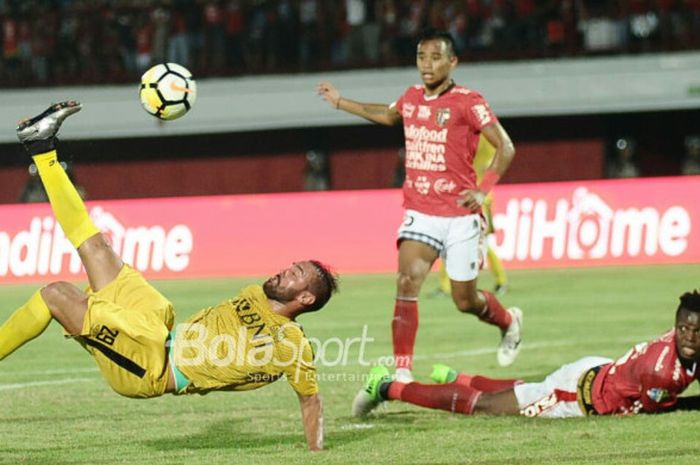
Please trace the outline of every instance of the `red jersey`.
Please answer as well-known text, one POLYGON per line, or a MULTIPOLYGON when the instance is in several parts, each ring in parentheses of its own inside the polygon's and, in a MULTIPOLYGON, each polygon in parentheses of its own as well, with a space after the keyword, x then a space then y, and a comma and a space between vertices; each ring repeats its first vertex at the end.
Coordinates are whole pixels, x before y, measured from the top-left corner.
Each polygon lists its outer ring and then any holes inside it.
POLYGON ((461 86, 454 85, 445 92, 437 96, 426 97, 422 85, 416 85, 406 90, 394 105, 403 118, 406 151, 405 156, 406 178, 403 187, 405 208, 436 216, 460 216, 473 213, 456 204, 460 190, 476 188, 476 176, 473 166, 473 161, 477 148, 481 131, 485 127, 498 121, 487 103, 479 93, 461 86))
POLYGON ((592 392, 592 400, 593 406, 598 414, 633 414, 641 412, 651 413, 674 405, 678 396, 697 378, 696 363, 689 369, 683 366, 677 354, 674 329, 654 341, 638 344, 617 361, 601 368, 593 383, 592 392))

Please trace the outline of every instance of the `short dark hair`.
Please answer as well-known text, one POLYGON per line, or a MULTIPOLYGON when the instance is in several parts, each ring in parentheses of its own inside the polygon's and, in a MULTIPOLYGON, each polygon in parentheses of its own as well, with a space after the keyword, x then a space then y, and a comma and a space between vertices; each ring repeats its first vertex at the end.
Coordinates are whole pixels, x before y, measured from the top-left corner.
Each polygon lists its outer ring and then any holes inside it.
POLYGON ((450 56, 456 56, 456 46, 454 40, 450 33, 446 31, 433 28, 431 28, 423 31, 419 37, 417 45, 419 45, 425 41, 432 40, 439 40, 444 42, 447 47, 447 51, 450 56))
POLYGON ((338 275, 334 273, 331 267, 317 260, 309 260, 315 269, 320 279, 314 280, 310 285, 309 290, 315 295, 315 301, 305 309, 305 312, 310 312, 319 310, 328 302, 333 293, 338 292, 338 275))
POLYGON ((691 292, 687 292, 680 296, 680 302, 676 314, 676 318, 682 309, 692 312, 700 313, 700 293, 696 290, 691 292))

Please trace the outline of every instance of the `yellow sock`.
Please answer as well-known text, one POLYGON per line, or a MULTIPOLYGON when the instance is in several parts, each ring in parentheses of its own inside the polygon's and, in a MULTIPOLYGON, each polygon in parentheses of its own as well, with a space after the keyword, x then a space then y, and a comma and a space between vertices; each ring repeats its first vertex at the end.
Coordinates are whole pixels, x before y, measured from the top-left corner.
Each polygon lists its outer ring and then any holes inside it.
POLYGON ((29 301, 13 313, 10 317, 0 328, 0 360, 4 359, 18 348, 41 334, 49 324, 52 318, 51 314, 39 291, 37 291, 29 300, 29 301))
POLYGON ((487 257, 490 269, 494 276, 497 285, 502 285, 507 284, 508 279, 503 265, 501 260, 493 250, 491 247, 488 247, 487 253, 487 257))
POLYGON ((445 266, 444 261, 441 260, 439 270, 439 280, 440 290, 449 295, 451 292, 451 284, 449 276, 447 274, 445 266))
POLYGON ((53 151, 37 155, 33 157, 43 184, 47 193, 56 219, 61 226, 69 241, 77 248, 89 238, 100 232, 91 220, 83 201, 57 159, 57 152, 53 151))

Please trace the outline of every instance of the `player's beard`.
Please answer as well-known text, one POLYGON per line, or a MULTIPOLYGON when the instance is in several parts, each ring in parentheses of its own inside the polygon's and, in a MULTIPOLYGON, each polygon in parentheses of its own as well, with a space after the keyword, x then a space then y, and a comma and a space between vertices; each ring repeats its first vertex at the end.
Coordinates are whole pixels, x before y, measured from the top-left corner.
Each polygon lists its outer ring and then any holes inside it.
POLYGON ((281 289, 279 286, 280 278, 279 274, 270 278, 263 283, 263 290, 268 299, 274 300, 282 303, 286 303, 292 300, 294 296, 290 295, 291 291, 287 289, 281 289))

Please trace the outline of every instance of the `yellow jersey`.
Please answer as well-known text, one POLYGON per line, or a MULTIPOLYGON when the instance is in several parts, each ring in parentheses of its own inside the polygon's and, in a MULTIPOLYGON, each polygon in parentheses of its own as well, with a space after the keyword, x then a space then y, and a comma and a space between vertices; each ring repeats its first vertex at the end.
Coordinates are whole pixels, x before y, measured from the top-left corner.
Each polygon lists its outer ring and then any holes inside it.
POLYGON ((239 391, 256 389, 275 381, 284 376, 295 391, 303 396, 318 393, 318 388, 312 348, 300 325, 286 317, 273 312, 261 285, 252 285, 245 288, 234 298, 225 301, 216 306, 202 310, 177 327, 171 348, 176 366, 190 382, 179 394, 205 394, 213 390, 230 390, 239 391))

